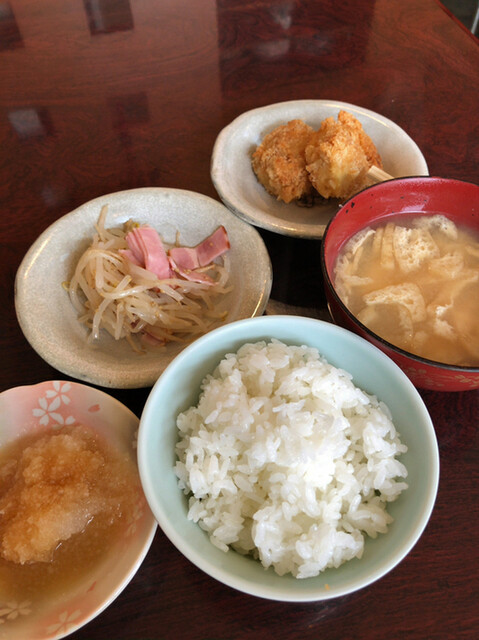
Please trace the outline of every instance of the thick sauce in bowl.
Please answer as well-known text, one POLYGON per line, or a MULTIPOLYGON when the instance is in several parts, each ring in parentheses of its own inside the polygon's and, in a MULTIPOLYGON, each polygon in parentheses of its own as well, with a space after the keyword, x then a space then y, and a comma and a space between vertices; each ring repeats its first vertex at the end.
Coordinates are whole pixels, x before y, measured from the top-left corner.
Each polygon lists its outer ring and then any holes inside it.
POLYGON ((79 425, 27 436, 4 448, 0 458, 0 597, 37 602, 63 592, 80 580, 107 557, 110 548, 127 526, 139 497, 140 487, 137 472, 132 460, 109 447, 93 430, 79 425))

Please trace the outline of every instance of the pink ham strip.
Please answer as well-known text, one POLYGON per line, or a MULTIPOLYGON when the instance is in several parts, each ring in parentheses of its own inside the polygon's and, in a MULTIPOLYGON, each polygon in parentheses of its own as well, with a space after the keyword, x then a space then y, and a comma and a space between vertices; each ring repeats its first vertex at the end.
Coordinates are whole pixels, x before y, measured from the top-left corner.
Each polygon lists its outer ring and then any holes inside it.
POLYGON ((221 226, 207 238, 194 248, 196 249, 200 266, 205 266, 209 264, 217 257, 221 255, 230 248, 230 244, 226 230, 223 226, 221 226))
POLYGON ((173 263, 177 269, 188 270, 196 269, 200 266, 196 249, 195 248, 181 247, 175 247, 170 249, 168 253, 171 263, 173 263))
POLYGON ((222 225, 217 230, 204 240, 193 248, 177 247, 170 249, 169 254, 170 258, 174 263, 177 269, 186 270, 193 270, 208 265, 217 257, 221 255, 230 248, 230 244, 226 230, 222 225))
POLYGON ((137 258, 137 256, 132 250, 128 249, 120 249, 119 251, 120 255, 124 256, 128 261, 138 266, 143 266, 143 262, 137 258))
POLYGON ((185 268, 181 265, 177 265, 170 256, 170 264, 172 269, 185 279, 189 281, 201 283, 209 285, 215 284, 215 281, 210 277, 208 275, 194 269, 185 268))
POLYGON ((133 228, 125 237, 129 248, 120 252, 133 263, 146 269, 161 279, 172 278, 175 272, 187 280, 207 284, 214 284, 213 280, 207 275, 196 270, 201 267, 209 265, 215 258, 221 255, 230 248, 230 244, 225 227, 221 226, 208 237, 195 247, 175 247, 169 250, 167 255, 160 237, 154 229, 148 226, 133 228))
POLYGON ((153 273, 160 279, 166 279, 172 276, 169 260, 161 240, 156 230, 148 226, 133 228, 126 236, 126 240, 129 248, 137 258, 140 256, 140 266, 144 266, 144 268, 153 273))
POLYGON ((138 265, 144 267, 144 256, 140 246, 136 235, 129 231, 125 238, 127 242, 129 249, 135 258, 136 262, 134 263, 138 265))

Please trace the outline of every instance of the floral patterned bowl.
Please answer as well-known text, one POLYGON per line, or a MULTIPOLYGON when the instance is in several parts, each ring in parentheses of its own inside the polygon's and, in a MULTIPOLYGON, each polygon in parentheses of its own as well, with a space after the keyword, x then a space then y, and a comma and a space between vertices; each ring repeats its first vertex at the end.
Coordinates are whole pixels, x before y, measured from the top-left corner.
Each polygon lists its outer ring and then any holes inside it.
MULTIPOLYGON (((35 603, 32 599, 12 599, 4 590, 0 588, 0 639, 17 640, 33 639, 38 640, 55 640, 65 637, 97 616, 119 595, 136 573, 151 545, 157 525, 142 492, 135 509, 122 536, 111 546, 108 555, 91 571, 47 601, 35 603)), ((65 425, 82 424, 90 426, 102 435, 110 444, 123 453, 127 453, 136 464, 136 442, 139 420, 130 410, 109 395, 94 388, 77 383, 56 380, 33 385, 13 388, 0 394, 0 447, 35 431, 61 430, 65 425)))

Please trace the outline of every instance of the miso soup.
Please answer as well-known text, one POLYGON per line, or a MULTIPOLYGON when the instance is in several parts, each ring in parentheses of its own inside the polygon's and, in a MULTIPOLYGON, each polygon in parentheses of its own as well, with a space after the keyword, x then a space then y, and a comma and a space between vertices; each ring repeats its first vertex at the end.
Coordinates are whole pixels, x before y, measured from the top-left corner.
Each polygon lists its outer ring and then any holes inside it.
POLYGON ((479 366, 479 233, 458 226, 442 214, 391 217, 387 222, 365 228, 352 237, 342 249, 335 265, 335 285, 339 296, 354 316, 380 337, 407 351, 431 360, 459 366, 479 366))

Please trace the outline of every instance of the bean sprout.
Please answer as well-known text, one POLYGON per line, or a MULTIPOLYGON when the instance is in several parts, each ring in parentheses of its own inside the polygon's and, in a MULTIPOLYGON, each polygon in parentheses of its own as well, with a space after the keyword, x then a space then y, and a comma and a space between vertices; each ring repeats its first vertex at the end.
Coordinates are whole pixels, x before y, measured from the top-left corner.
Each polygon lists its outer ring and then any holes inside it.
MULTIPOLYGON (((92 243, 79 259, 68 287, 70 299, 79 316, 79 321, 90 329, 88 342, 100 339, 101 330, 107 331, 115 340, 126 339, 135 351, 142 352, 146 344, 164 345, 170 342, 189 342, 215 327, 225 319, 227 312, 217 309, 217 299, 232 289, 228 286, 230 259, 227 252, 208 265, 197 270, 213 279, 213 284, 191 281, 175 273, 170 278, 160 279, 153 273, 132 262, 120 252, 128 249, 126 234, 138 224, 130 220, 120 228, 107 229, 105 225, 107 210, 105 205, 100 213, 92 243)), ((166 250, 178 245, 178 235, 175 246, 163 243, 166 250)))

